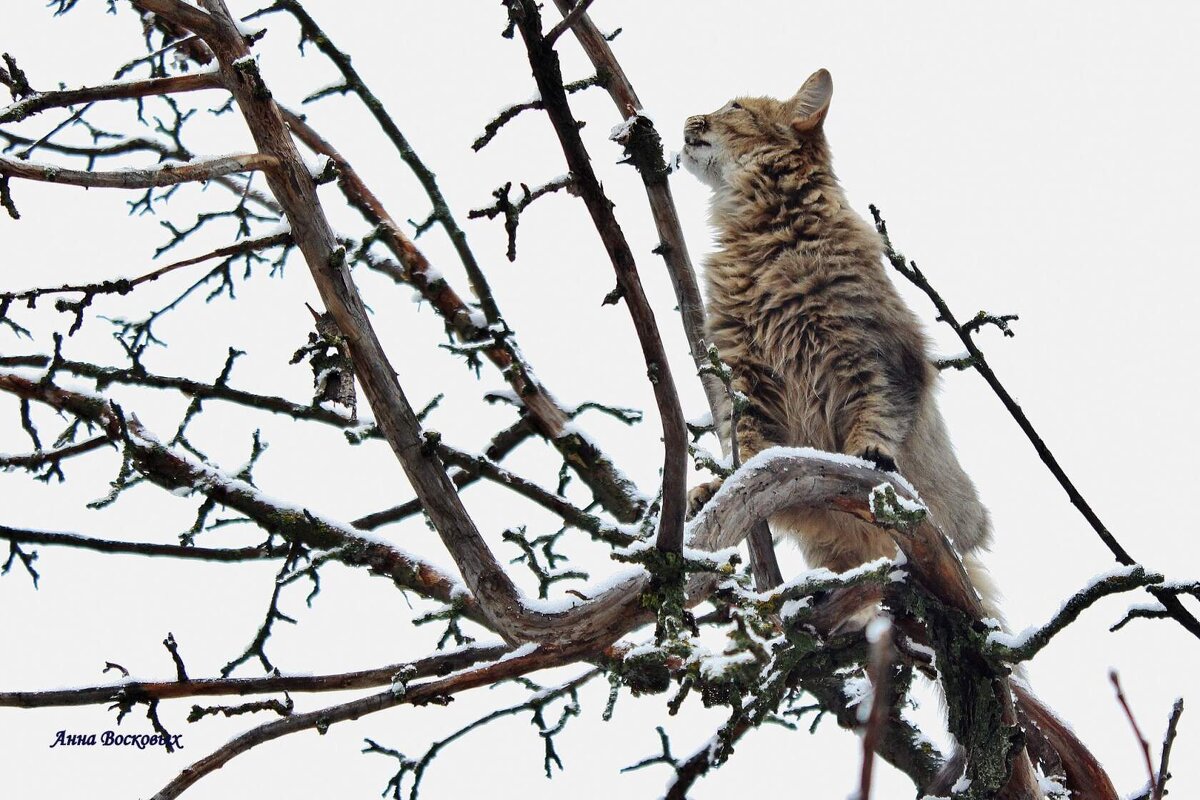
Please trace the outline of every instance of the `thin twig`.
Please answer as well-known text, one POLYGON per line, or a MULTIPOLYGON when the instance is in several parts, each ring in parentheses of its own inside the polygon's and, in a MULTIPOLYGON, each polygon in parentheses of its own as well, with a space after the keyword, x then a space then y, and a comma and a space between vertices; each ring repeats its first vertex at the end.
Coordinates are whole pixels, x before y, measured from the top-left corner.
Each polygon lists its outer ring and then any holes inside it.
POLYGON ((872 702, 862 740, 863 753, 858 794, 854 800, 870 800, 873 768, 875 756, 891 704, 890 699, 890 675, 893 653, 892 643, 893 628, 890 620, 885 617, 877 617, 867 628, 867 637, 871 644, 871 654, 869 668, 869 677, 872 689, 872 702))
POLYGON ((291 240, 291 233, 284 232, 245 241, 216 249, 202 255, 174 262, 132 279, 123 278, 108 280, 96 283, 37 288, 18 292, 0 292, 0 298, 27 301, 46 295, 66 293, 81 293, 90 295, 105 294, 127 294, 139 285, 154 281, 175 270, 216 258, 240 255, 289 244, 291 240))
POLYGON ((1157 782, 1152 800, 1161 800, 1165 793, 1165 786, 1170 776, 1169 769, 1169 764, 1171 752, 1176 737, 1178 724, 1182 714, 1184 706, 1183 699, 1179 698, 1174 703, 1163 742, 1157 782))
POLYGON ((1118 673, 1112 669, 1109 673, 1109 678, 1115 689, 1117 699, 1132 729, 1141 751, 1148 776, 1151 796, 1158 796, 1158 784, 1152 764, 1149 745, 1138 724, 1123 692, 1118 673))
POLYGON ((556 514, 565 522, 591 534, 597 539, 623 547, 632 544, 637 538, 576 507, 567 500, 504 468, 489 459, 469 454, 453 448, 433 438, 429 443, 442 459, 448 463, 483 476, 500 486, 508 488, 556 514))

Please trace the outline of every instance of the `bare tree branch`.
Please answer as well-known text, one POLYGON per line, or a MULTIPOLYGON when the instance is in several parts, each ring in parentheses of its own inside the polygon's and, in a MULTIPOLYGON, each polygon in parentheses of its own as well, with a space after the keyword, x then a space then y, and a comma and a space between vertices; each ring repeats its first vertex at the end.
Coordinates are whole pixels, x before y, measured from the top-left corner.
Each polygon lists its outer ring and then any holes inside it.
POLYGON ((633 485, 608 458, 578 432, 567 428, 568 413, 536 376, 515 345, 514 338, 506 326, 495 332, 481 327, 471 309, 409 239, 402 234, 390 215, 342 155, 296 115, 281 109, 291 131, 310 149, 333 160, 338 166, 340 186, 349 203, 377 228, 381 239, 401 262, 402 267, 378 261, 368 263, 398 282, 414 285, 455 331, 463 343, 480 343, 479 352, 497 367, 514 392, 519 409, 530 416, 539 433, 554 445, 605 507, 624 523, 636 520, 646 505, 633 485))
POLYGON ((457 693, 536 670, 562 665, 578 659, 579 651, 543 647, 443 679, 410 687, 400 686, 365 698, 303 714, 296 714, 261 726, 236 737, 223 747, 184 769, 179 776, 153 796, 152 800, 170 800, 178 796, 202 777, 218 769, 233 758, 261 744, 295 732, 312 729, 325 730, 331 725, 404 704, 421 705, 432 702, 439 702, 457 693))
POLYGON ((141 542, 129 542, 97 538, 75 534, 21 529, 0 525, 0 538, 12 542, 50 546, 60 546, 105 553, 135 555, 154 557, 158 556, 223 563, 281 558, 287 555, 287 547, 270 547, 263 545, 239 548, 215 548, 141 542))
MULTIPOLYGON (((641 113, 642 105, 606 39, 587 15, 586 4, 579 2, 572 8, 567 0, 554 0, 565 21, 578 12, 570 24, 576 37, 596 69, 626 124, 616 140, 625 147, 629 162, 637 169, 645 187, 650 208, 660 239, 656 252, 664 259, 674 290, 690 353, 697 370, 702 372, 708 358, 705 340, 705 315, 703 303, 668 180, 668 172, 660 137, 650 119, 641 113)), ((752 564, 759 590, 767 590, 783 580, 766 522, 758 524, 748 538, 752 564)), ((713 421, 719 420, 726 411, 719 384, 710 376, 702 373, 701 380, 713 421)), ((737 451, 727 440, 721 442, 727 454, 737 451)))
POLYGON ((618 286, 629 310, 641 347, 663 427, 664 448, 662 508, 660 516, 657 546, 665 552, 678 552, 682 545, 687 445, 687 434, 676 388, 663 347, 653 310, 644 293, 632 252, 592 167, 568 102, 557 54, 542 34, 540 12, 533 0, 507 0, 510 16, 521 33, 538 88, 561 145, 577 190, 586 205, 616 273, 618 286))
POLYGON ((137 81, 116 82, 97 86, 34 93, 0 111, 0 123, 18 122, 44 110, 106 100, 141 98, 176 93, 189 92, 222 87, 219 73, 212 71, 204 71, 190 74, 137 81))
POLYGON ((184 456, 163 445, 110 402, 9 373, 0 372, 0 391, 44 403, 102 428, 112 440, 123 442, 131 452, 135 467, 153 482, 168 489, 191 489, 244 514, 269 531, 319 550, 329 550, 334 558, 349 565, 367 567, 373 572, 390 578, 400 586, 446 603, 457 601, 463 604, 464 613, 473 619, 483 619, 474 600, 463 595, 462 585, 436 568, 377 540, 370 539, 346 525, 315 515, 306 508, 283 506, 245 481, 233 479, 211 467, 184 456))
POLYGON ((0 155, 0 176, 95 188, 117 188, 130 189, 168 186, 195 181, 206 181, 235 173, 263 170, 276 166, 277 160, 272 156, 260 152, 242 155, 218 157, 210 160, 178 164, 166 164, 156 168, 130 169, 114 171, 84 171, 68 169, 48 164, 37 164, 0 155))

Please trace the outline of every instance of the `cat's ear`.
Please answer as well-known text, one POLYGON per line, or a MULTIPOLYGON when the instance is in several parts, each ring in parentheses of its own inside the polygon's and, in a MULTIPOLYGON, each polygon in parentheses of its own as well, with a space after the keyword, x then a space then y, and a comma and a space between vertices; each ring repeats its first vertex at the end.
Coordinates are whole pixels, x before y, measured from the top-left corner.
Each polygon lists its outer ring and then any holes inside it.
POLYGON ((820 69, 809 77, 791 101, 794 111, 794 117, 790 126, 799 134, 811 132, 820 128, 828 112, 833 88, 831 75, 826 69, 820 69))

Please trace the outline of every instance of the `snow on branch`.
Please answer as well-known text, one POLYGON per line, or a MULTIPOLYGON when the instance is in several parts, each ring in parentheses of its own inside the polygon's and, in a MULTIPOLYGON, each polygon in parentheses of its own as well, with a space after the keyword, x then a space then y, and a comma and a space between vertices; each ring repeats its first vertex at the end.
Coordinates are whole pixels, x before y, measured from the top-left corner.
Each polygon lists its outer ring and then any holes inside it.
POLYGON ((993 656, 1006 662, 1015 663, 1029 660, 1048 644, 1053 637, 1064 629, 1087 608, 1102 598, 1111 595, 1163 583, 1163 576, 1147 572, 1141 565, 1133 565, 1097 575, 1082 589, 1067 599, 1051 619, 1040 627, 1031 627, 1019 634, 1014 635, 999 631, 990 632, 987 640, 993 656))

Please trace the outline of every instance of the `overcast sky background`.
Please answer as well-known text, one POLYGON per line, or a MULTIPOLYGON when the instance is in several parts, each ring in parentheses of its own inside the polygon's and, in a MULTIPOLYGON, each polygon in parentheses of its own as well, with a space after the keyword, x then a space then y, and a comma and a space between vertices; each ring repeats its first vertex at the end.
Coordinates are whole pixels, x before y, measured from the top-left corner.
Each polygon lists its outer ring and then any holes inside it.
MULTIPOLYGON (((836 90, 826 127, 839 174, 856 209, 881 206, 897 245, 919 263, 962 319, 980 309, 1021 315, 1011 340, 989 330, 980 337, 993 366, 1111 530, 1142 563, 1175 578, 1200 578, 1192 466, 1200 441, 1195 422, 1198 181, 1200 8, 1188 3, 819 3, 597 0, 591 14, 602 30, 625 29, 613 46, 670 150, 680 147, 682 121, 741 94, 789 95, 819 66, 832 71, 836 90)), ((304 4, 344 50, 439 178, 532 365, 563 402, 598 401, 645 408, 648 420, 631 430, 595 414, 580 421, 649 494, 661 463, 658 422, 625 307, 599 306, 614 277, 580 201, 562 194, 539 200, 522 219, 516 265, 505 262, 501 223, 465 220, 504 181, 542 184, 566 171, 547 119, 524 113, 478 155, 469 146, 498 109, 534 94, 522 44, 499 37, 505 18, 499 2, 310 2, 304 4)), ((39 549, 40 590, 17 570, 0 580, 5 629, 0 690, 38 689, 105 682, 104 662, 119 662, 141 679, 174 675, 161 640, 172 630, 193 676, 212 676, 253 638, 270 594, 275 567, 171 563, 39 549)), ((1014 630, 1044 621, 1073 590, 1114 563, 977 374, 945 374, 940 401, 961 459, 994 515, 997 544, 987 561, 1007 599, 1003 605, 1014 630)), ((1100 602, 1029 666, 1032 686, 1095 750, 1124 794, 1145 782, 1138 752, 1106 678, 1116 668, 1156 754, 1171 702, 1192 688, 1200 644, 1172 622, 1136 622, 1114 635, 1105 631, 1140 594, 1100 602)), ((665 698, 620 699, 613 722, 600 722, 608 685, 600 680, 581 693, 582 713, 557 740, 566 770, 549 782, 541 775, 541 742, 523 715, 496 723, 451 746, 427 772, 421 796, 655 796, 669 776, 662 766, 620 776, 616 770, 655 752, 665 698)), ((183 188, 161 217, 126 217, 127 193, 12 183, 23 220, 1 222, 5 289, 144 274, 164 236, 158 219, 186 223, 197 202, 227 204, 221 189, 183 188)), ((186 796, 357 797, 377 797, 394 768, 387 758, 357 754, 364 736, 417 757, 431 740, 524 693, 507 687, 461 696, 450 708, 399 709, 259 747, 201 781, 186 796)), ((187 745, 180 753, 47 748, 57 731, 100 734, 114 725, 105 709, 0 710, 1 788, 6 796, 144 797, 251 723, 246 717, 187 725, 187 701, 167 705, 163 720, 187 745)), ((285 364, 306 337, 317 292, 298 257, 279 281, 259 272, 237 286, 238 302, 193 300, 161 326, 170 346, 146 359, 156 372, 215 378, 230 344, 251 352, 234 369, 232 385, 307 400, 310 371, 285 364)), ((340 432, 211 403, 190 433, 215 462, 236 472, 257 426, 271 446, 255 473, 263 490, 346 520, 410 497, 399 467, 381 442, 348 450, 340 432)), ((408 627, 409 605, 385 582, 333 566, 312 609, 302 606, 307 587, 292 587, 282 604, 301 624, 279 628, 269 650, 283 672, 353 670, 425 655, 439 632, 408 627)), ((479 403, 481 392, 502 385, 485 365, 482 383, 436 345, 445 341, 436 315, 382 278, 356 273, 408 395, 418 407, 439 391, 448 398, 428 422, 454 444, 478 450, 513 414, 479 403)), ((83 506, 106 492, 120 458, 104 451, 67 465, 68 483, 46 487, 19 473, 0 474, 0 523, 164 543, 189 526, 198 502, 140 486, 103 513, 83 506)), ((0 48, 16 57, 36 88, 97 83, 139 51, 137 22, 90 1, 59 21, 37 0, 6 3, 0 48)), ((695 798, 720 798, 755 784, 762 792, 844 798, 856 783, 859 740, 826 721, 815 736, 771 728, 746 737, 731 762, 696 785, 695 798)), ((590 89, 572 100, 659 317, 689 418, 704 410, 638 179, 606 136, 619 119, 604 92, 590 89)), ((348 157, 398 219, 424 219, 429 201, 355 99, 330 99, 308 109, 314 125, 348 157)), ((337 75, 318 53, 297 61, 294 26, 276 16, 258 50, 273 93, 290 106, 337 75)), ((498 533, 522 521, 539 533, 555 529, 550 518, 486 486, 464 497, 501 555, 514 556, 498 533)), ((710 250, 706 188, 682 172, 671 180, 694 260, 710 250)), ((239 118, 200 113, 186 143, 199 154, 250 149, 239 118)), ((115 392, 157 434, 169 439, 188 401, 166 393, 115 392)), ((137 317, 186 286, 183 272, 124 298, 97 298, 94 314, 137 317)), ((691 702, 667 725, 676 755, 690 754, 724 718, 691 702)), ((1192 712, 1182 722, 1171 791, 1181 798, 1200 793, 1192 712)), ((66 355, 119 365, 107 322, 92 315, 66 355)), ((16 317, 44 337, 33 345, 0 329, 0 353, 46 352, 47 333, 68 323, 45 302, 41 312, 16 317)), ((399 545, 449 567, 435 536, 416 521, 380 531, 399 545)), ((526 445, 507 463, 549 486, 558 466, 543 445, 526 445)), ((436 229, 417 243, 463 294, 467 288, 444 236, 436 229)), ((12 399, 0 395, 0 453, 29 450, 12 399)), ((900 286, 944 354, 960 352, 921 294, 900 286)), ((179 259, 231 242, 232 227, 214 229, 165 256, 179 259)), ((362 223, 325 187, 326 206, 339 229, 361 236, 362 223)), ((258 536, 234 526, 202 537, 208 546, 251 544, 258 536)), ((561 45, 568 79, 591 74, 583 56, 567 36, 561 45)), ((907 779, 883 769, 876 797, 909 797, 907 779)), ((54 110, 22 128, 41 136, 68 115, 54 110)), ((124 103, 96 117, 127 129, 134 107, 124 103)), ((119 730, 149 732, 140 709, 119 730)), ((296 698, 304 710, 349 698, 296 698)), ((204 109, 225 99, 213 93, 188 99, 204 109)), ((794 552, 785 553, 785 574, 804 568, 794 552)), ((57 430, 50 415, 38 414, 46 439, 57 430)), ((593 579, 615 568, 592 558, 593 579)), ((230 1, 235 14, 257 6, 230 1)))

